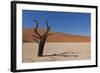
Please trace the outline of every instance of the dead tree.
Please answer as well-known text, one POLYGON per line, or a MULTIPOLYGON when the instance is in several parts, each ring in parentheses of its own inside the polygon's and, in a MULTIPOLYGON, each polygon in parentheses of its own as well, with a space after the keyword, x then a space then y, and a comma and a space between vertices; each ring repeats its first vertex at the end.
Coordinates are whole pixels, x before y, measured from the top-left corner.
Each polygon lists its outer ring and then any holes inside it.
POLYGON ((48 22, 46 18, 46 32, 45 30, 44 34, 40 34, 38 31, 39 22, 36 20, 33 21, 36 23, 36 26, 34 30, 35 34, 31 34, 33 35, 33 40, 34 38, 36 42, 37 41, 39 46, 38 49, 38 56, 43 56, 43 52, 46 40, 48 37, 49 36, 53 34, 51 33, 49 33, 51 29, 51 26, 48 25, 48 22))

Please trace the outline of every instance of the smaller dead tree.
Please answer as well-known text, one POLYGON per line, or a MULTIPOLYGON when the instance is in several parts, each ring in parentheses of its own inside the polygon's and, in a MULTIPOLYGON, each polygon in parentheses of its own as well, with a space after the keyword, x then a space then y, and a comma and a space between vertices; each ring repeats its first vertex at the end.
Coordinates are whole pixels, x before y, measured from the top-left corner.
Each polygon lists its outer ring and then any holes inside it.
POLYGON ((51 29, 51 26, 48 25, 48 22, 46 18, 46 32, 45 30, 44 34, 40 34, 38 31, 38 28, 39 24, 38 20, 34 20, 34 21, 36 24, 36 26, 34 30, 35 34, 33 32, 32 36, 33 34, 33 39, 37 42, 38 42, 39 47, 38 48, 38 56, 43 56, 43 52, 46 40, 48 37, 49 36, 53 34, 51 33, 49 33, 51 29))

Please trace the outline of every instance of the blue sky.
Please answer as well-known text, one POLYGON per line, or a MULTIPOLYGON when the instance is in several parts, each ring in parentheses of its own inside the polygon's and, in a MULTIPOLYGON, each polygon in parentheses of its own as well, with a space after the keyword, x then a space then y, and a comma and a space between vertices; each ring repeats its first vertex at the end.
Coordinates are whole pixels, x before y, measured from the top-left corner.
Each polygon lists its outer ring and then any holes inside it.
POLYGON ((28 10, 23 10, 22 15, 22 20, 23 28, 34 28, 35 26, 35 22, 34 24, 33 20, 36 19, 40 22, 39 26, 40 28, 44 28, 46 27, 45 20, 47 17, 49 25, 52 26, 52 31, 67 33, 78 35, 90 36, 90 31, 91 19, 90 21, 91 17, 91 14, 89 13, 83 13, 69 12, 61 12, 47 11, 42 11, 28 10))

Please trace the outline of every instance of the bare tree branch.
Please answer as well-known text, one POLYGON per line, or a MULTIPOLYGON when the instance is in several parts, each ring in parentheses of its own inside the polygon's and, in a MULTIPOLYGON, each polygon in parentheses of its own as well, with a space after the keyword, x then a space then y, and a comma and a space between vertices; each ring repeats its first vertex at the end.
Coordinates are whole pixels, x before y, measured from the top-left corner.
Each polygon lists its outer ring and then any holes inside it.
POLYGON ((37 23, 36 24, 35 32, 39 37, 43 37, 38 33, 38 28, 39 22, 36 20, 33 21, 37 23))
POLYGON ((46 36, 49 32, 51 30, 51 26, 48 25, 48 20, 46 18, 46 26, 47 30, 44 35, 46 36))
POLYGON ((38 39, 40 39, 40 37, 39 37, 34 34, 32 34, 32 36, 38 39))
POLYGON ((48 25, 48 21, 46 17, 46 24, 47 30, 49 26, 48 25))
POLYGON ((50 33, 46 35, 46 38, 51 35, 53 35, 53 33, 50 33))

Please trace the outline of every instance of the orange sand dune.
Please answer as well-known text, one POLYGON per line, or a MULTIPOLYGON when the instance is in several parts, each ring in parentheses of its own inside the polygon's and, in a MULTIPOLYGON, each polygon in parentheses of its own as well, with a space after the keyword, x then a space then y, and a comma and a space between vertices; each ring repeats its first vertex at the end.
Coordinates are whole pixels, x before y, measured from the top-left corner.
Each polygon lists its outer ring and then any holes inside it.
MULTIPOLYGON (((90 42, 90 37, 86 36, 75 35, 62 33, 58 32, 49 32, 54 34, 50 36, 49 36, 46 41, 49 42, 90 42)), ((23 42, 28 42, 26 43, 30 42, 28 43, 35 42, 33 39, 32 34, 32 33, 35 34, 34 29, 23 29, 23 42)), ((44 29, 40 29, 38 30, 41 35, 43 34, 45 30, 44 29)))

